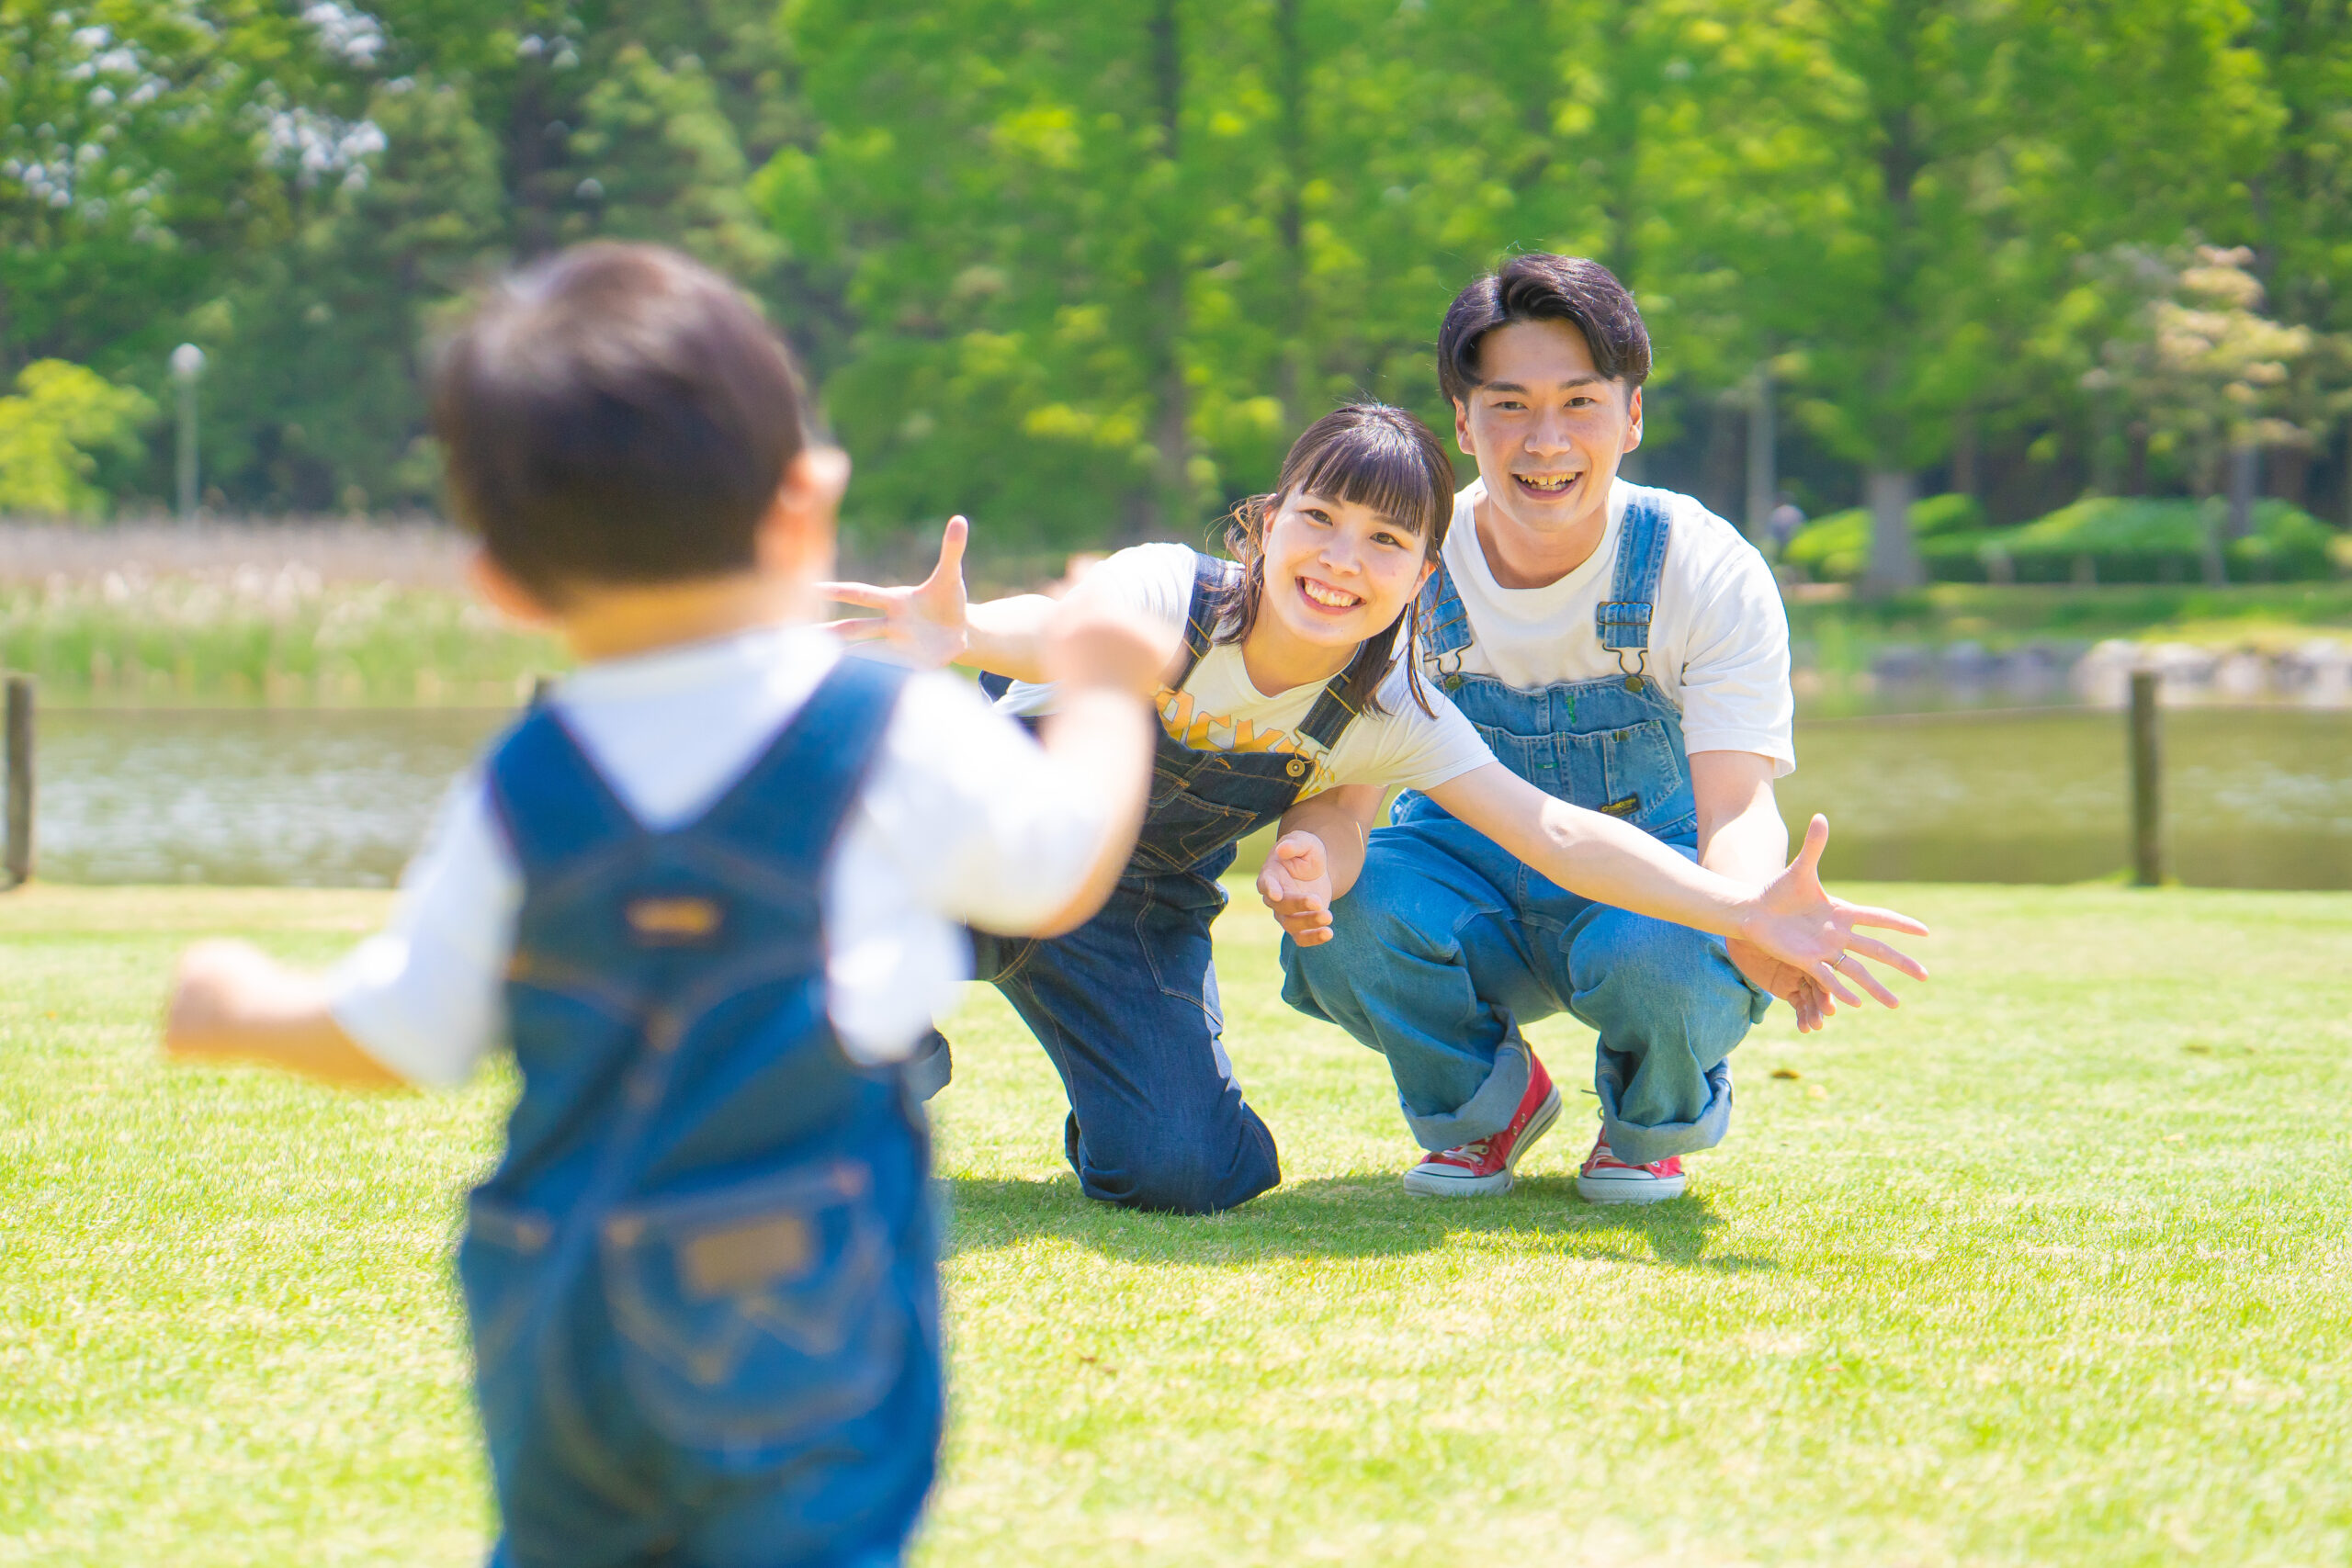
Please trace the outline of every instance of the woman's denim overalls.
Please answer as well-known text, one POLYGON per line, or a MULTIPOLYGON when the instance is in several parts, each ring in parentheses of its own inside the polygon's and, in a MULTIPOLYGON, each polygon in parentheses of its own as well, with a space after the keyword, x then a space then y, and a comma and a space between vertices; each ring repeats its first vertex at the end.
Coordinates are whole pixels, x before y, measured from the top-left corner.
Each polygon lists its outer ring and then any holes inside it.
MULTIPOLYGON (((1613 1152, 1639 1164, 1713 1145, 1726 1131, 1732 1093, 1724 1059, 1768 1002, 1727 962, 1721 939, 1595 903, 1558 887, 1416 792, 1398 797, 1390 826, 1373 832, 1360 882, 1334 908, 1334 940, 1307 950, 1284 942, 1285 998, 1301 1010, 1333 1021, 1389 1059, 1408 1122, 1425 1148, 1441 1150, 1491 1134, 1510 1122, 1530 1077, 1519 1022, 1566 1010, 1600 1032, 1595 1082, 1613 1152)), ((1694 855, 1697 820, 1679 716, 1649 676, 1648 629, 1670 536, 1665 492, 1629 485, 1609 600, 1598 606, 1594 630, 1620 673, 1523 691, 1460 668, 1474 634, 1459 593, 1442 563, 1420 599, 1423 668, 1511 772, 1561 800, 1618 817, 1694 855)))
MULTIPOLYGON (((1272 1134, 1244 1100, 1221 1042, 1222 1016, 1212 957, 1210 925, 1227 899, 1216 879, 1231 864, 1238 839, 1280 818, 1313 772, 1307 757, 1189 749, 1159 729, 1153 784, 1136 850, 1105 907, 1082 928, 1053 939, 1009 939, 974 932, 977 974, 1001 989, 1036 1035, 1059 1072, 1072 1108, 1065 1125, 1065 1150, 1087 1196, 1125 1206, 1194 1213, 1229 1209, 1277 1185, 1281 1175, 1272 1134)), ((1238 565, 1199 556, 1184 635, 1184 667, 1172 685, 1179 691, 1210 645, 1218 603, 1241 579, 1238 565)), ((1296 733, 1328 751, 1355 715, 1340 695, 1344 675, 1327 684, 1296 733)), ((944 1057, 935 1055, 934 1084, 944 1081, 944 1057)))
POLYGON ((473 1335, 479 1394, 505 1528, 494 1562, 588 1568, 609 1564, 893 1564, 932 1482, 943 1399, 925 1124, 897 1071, 855 1066, 843 1055, 827 1018, 821 896, 828 856, 889 718, 904 673, 873 661, 842 660, 747 773, 702 818, 671 832, 644 830, 600 777, 551 709, 526 718, 490 760, 491 797, 526 884, 506 994, 522 1089, 499 1168, 474 1193, 458 1264, 473 1335))

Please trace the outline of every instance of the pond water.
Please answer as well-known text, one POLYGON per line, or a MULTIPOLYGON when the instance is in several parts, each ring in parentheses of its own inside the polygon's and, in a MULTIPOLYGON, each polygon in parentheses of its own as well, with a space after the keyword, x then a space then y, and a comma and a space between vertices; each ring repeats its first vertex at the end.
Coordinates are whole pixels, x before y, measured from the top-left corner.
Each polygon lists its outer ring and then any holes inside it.
MULTIPOLYGON (((450 779, 511 714, 491 710, 48 711, 40 716, 38 873, 56 882, 387 886, 395 878, 450 779)), ((2061 883, 2108 875, 2126 863, 2128 801, 2122 718, 2111 713, 2059 711, 1821 721, 1799 726, 1800 770, 1780 785, 1784 812, 1798 829, 1814 810, 1828 813, 1834 830, 1825 870, 1831 877, 2061 883)), ((2178 710, 2165 714, 2167 819, 2175 873, 2192 886, 2352 888, 2352 715, 2281 710, 2178 710)))
MULTIPOLYGON (((1799 769, 1776 792, 1793 832, 1816 810, 1828 814, 1833 830, 1823 870, 1829 877, 2064 884, 2110 874, 2128 864, 2130 805, 2125 721, 2120 714, 2080 710, 1826 720, 1798 727, 1799 769)), ((2163 714, 2165 818, 2172 874, 2193 886, 2352 889, 2352 713, 2190 707, 2163 714)))

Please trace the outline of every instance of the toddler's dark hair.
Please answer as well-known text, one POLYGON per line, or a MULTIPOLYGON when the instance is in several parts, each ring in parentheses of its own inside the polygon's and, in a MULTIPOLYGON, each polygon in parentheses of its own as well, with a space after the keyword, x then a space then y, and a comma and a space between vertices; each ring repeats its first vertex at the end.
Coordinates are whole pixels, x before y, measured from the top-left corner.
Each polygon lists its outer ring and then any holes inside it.
MULTIPOLYGON (((1216 643, 1238 643, 1253 629, 1266 585, 1263 530, 1284 499, 1301 493, 1368 506, 1421 538, 1425 560, 1436 560, 1453 517, 1455 475, 1440 441, 1418 417, 1404 410, 1374 402, 1344 405, 1310 424, 1289 449, 1272 493, 1250 497, 1235 508, 1227 525, 1227 547, 1247 568, 1240 582, 1217 606, 1216 643)), ((1346 669, 1340 696, 1354 712, 1384 712, 1376 694, 1389 667, 1400 626, 1409 648, 1419 633, 1419 597, 1417 593, 1402 616, 1363 644, 1346 669)), ((1417 705, 1433 713, 1415 660, 1408 659, 1408 685, 1417 705)))
POLYGON ((575 583, 645 584, 726 575, 753 565, 756 525, 774 504, 786 467, 806 446, 803 392, 789 351, 751 302, 727 280, 682 254, 658 246, 597 243, 565 251, 496 285, 440 353, 432 377, 431 425, 444 449, 452 509, 499 566, 552 605, 575 583))

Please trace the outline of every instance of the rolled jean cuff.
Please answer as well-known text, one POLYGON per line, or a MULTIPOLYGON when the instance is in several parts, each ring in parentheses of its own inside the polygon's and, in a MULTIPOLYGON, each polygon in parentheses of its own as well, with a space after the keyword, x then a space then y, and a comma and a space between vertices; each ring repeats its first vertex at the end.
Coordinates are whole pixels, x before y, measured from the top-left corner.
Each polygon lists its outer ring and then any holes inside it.
POLYGON ((1621 1081, 1612 1075, 1604 1053, 1596 1072, 1596 1088, 1600 1103, 1601 1123, 1612 1155, 1629 1164, 1643 1165, 1713 1147, 1726 1137, 1733 1100, 1733 1085, 1727 1062, 1705 1069, 1709 1101, 1696 1120, 1645 1127, 1623 1121, 1620 1115, 1621 1081))
POLYGON ((1513 1041, 1499 1046, 1488 1076, 1469 1100, 1450 1113, 1419 1115, 1399 1100, 1410 1131, 1426 1151, 1438 1152, 1494 1134, 1510 1123, 1530 1082, 1529 1055, 1523 1045, 1513 1041))
POLYGON ((918 1042, 901 1068, 906 1081, 918 1100, 928 1101, 946 1088, 952 1079, 952 1056, 949 1042, 935 1029, 929 1032, 925 1039, 918 1042))

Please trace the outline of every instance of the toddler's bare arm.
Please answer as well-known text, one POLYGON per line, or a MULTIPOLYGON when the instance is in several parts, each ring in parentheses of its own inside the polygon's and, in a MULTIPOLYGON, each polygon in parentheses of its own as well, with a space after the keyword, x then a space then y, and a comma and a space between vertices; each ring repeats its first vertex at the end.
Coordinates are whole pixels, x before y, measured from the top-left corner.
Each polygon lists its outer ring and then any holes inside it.
POLYGON ((356 1044, 331 1016, 325 982, 319 976, 288 967, 246 942, 217 940, 193 944, 180 959, 164 1023, 164 1043, 166 1054, 182 1060, 254 1060, 346 1088, 402 1088, 404 1081, 356 1044))

